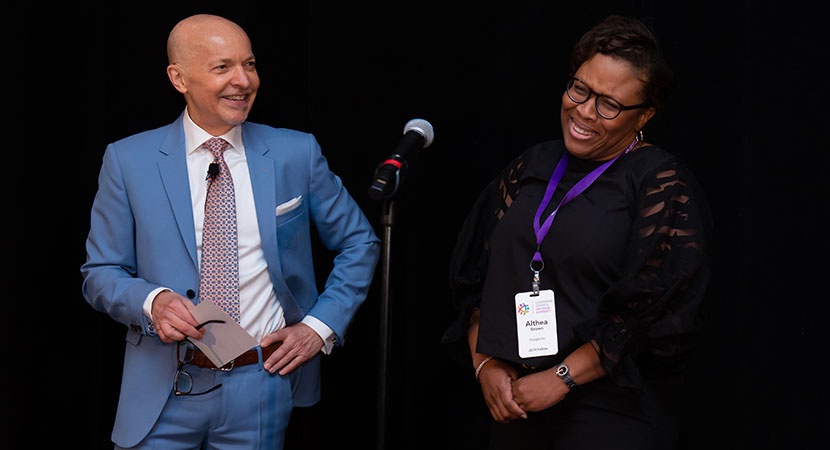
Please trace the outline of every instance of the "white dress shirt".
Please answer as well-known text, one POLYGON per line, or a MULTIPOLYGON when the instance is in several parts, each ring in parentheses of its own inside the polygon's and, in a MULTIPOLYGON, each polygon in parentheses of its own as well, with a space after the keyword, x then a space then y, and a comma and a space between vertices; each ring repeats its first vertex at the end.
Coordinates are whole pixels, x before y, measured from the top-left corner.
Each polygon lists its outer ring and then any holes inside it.
MULTIPOLYGON (((233 181, 236 201, 238 234, 239 260, 240 324, 257 342, 267 335, 285 326, 284 314, 270 280, 261 244, 249 171, 240 127, 236 126, 221 137, 232 145, 224 152, 224 158, 230 170, 233 181)), ((197 259, 201 261, 202 234, 204 218, 204 208, 207 190, 207 170, 214 159, 212 153, 201 145, 212 136, 194 124, 185 110, 184 119, 188 171, 197 246, 197 259)), ((311 316, 306 316, 302 321, 318 333, 324 341, 323 353, 329 353, 333 346, 333 332, 326 324, 311 316)), ((166 288, 161 288, 151 292, 144 304, 145 314, 151 319, 150 308, 157 293, 166 288)))

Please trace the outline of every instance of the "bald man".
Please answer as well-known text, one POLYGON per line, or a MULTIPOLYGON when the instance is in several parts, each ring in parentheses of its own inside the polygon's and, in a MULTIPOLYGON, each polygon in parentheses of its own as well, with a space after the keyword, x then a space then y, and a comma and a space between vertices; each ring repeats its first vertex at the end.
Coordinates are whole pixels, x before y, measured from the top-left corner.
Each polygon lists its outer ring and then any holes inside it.
POLYGON ((260 85, 250 39, 242 27, 222 17, 201 14, 186 18, 174 26, 169 36, 167 76, 186 101, 183 113, 172 123, 110 143, 103 156, 86 245, 87 259, 81 267, 83 296, 92 307, 126 326, 125 357, 119 402, 112 437, 115 448, 160 449, 282 449, 287 425, 293 406, 311 406, 320 400, 320 358, 344 343, 345 331, 367 295, 379 256, 380 241, 360 208, 330 168, 314 135, 246 121, 260 85), (206 293, 199 290, 205 203, 217 157, 202 144, 214 137, 225 140, 223 156, 233 184, 237 222, 238 276, 238 324, 258 343, 220 368, 192 342, 202 339, 206 330, 192 314, 206 293), (312 251, 314 237, 336 255, 323 291, 317 289, 312 251))

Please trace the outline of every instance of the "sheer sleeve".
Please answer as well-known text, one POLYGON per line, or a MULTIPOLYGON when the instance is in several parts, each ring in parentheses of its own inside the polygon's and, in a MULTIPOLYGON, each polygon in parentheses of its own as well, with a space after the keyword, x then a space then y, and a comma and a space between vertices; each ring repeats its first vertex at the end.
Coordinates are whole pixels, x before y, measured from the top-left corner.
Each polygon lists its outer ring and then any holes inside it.
POLYGON ((520 176, 526 166, 527 151, 512 161, 506 168, 487 185, 477 199, 460 230, 451 256, 449 268, 449 280, 453 307, 459 314, 457 318, 446 330, 442 339, 444 343, 462 342, 465 349, 467 347, 465 338, 472 310, 480 304, 482 288, 488 265, 488 240, 495 226, 518 195, 520 176))
POLYGON ((586 342, 593 340, 599 345, 598 351, 602 365, 611 378, 619 385, 638 386, 641 375, 656 376, 682 370, 698 337, 700 314, 710 276, 708 265, 708 244, 711 228, 711 218, 706 201, 690 172, 677 159, 670 159, 647 176, 640 192, 621 279, 606 292, 601 302, 601 316, 595 321, 582 324, 575 330, 580 339, 586 342))

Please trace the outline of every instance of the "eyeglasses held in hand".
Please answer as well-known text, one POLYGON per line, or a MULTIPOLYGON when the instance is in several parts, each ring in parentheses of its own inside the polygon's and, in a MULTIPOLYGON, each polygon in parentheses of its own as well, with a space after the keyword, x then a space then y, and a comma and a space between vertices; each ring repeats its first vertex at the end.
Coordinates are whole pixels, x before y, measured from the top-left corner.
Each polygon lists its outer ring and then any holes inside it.
POLYGON ((610 97, 596 93, 582 81, 572 76, 567 83, 566 92, 571 101, 577 104, 582 104, 589 100, 592 95, 595 97, 595 108, 598 114, 604 119, 611 120, 617 117, 622 111, 646 108, 650 106, 646 102, 635 105, 627 106, 610 97))
MULTIPOLYGON (((177 369, 175 377, 173 390, 175 396, 196 395, 201 395, 209 393, 221 387, 221 383, 201 392, 193 393, 193 379, 191 374, 185 370, 184 365, 193 361, 195 350, 195 345, 186 339, 177 343, 177 369)), ((220 320, 218 321, 209 321, 201 324, 196 327, 198 329, 209 323, 225 323, 220 320)))
POLYGON ((200 323, 194 328, 198 330, 209 324, 216 323, 225 323, 225 320, 217 319, 212 319, 214 320, 210 320, 200 323))

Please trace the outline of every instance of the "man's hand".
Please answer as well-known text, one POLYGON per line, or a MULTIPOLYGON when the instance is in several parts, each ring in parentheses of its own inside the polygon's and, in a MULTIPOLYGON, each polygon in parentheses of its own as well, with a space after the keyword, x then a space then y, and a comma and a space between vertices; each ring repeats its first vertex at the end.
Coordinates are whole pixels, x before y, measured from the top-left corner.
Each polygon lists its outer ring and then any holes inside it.
POLYGON ((299 322, 281 329, 264 337, 260 344, 263 348, 281 340, 282 344, 264 363, 264 367, 270 374, 279 371, 279 375, 287 375, 321 351, 324 343, 322 338, 308 325, 299 322))
POLYGON ((166 290, 159 293, 152 302, 152 319, 157 334, 162 341, 168 343, 178 342, 188 337, 201 340, 204 336, 204 330, 194 328, 199 324, 189 310, 195 307, 190 300, 172 291, 166 290))

